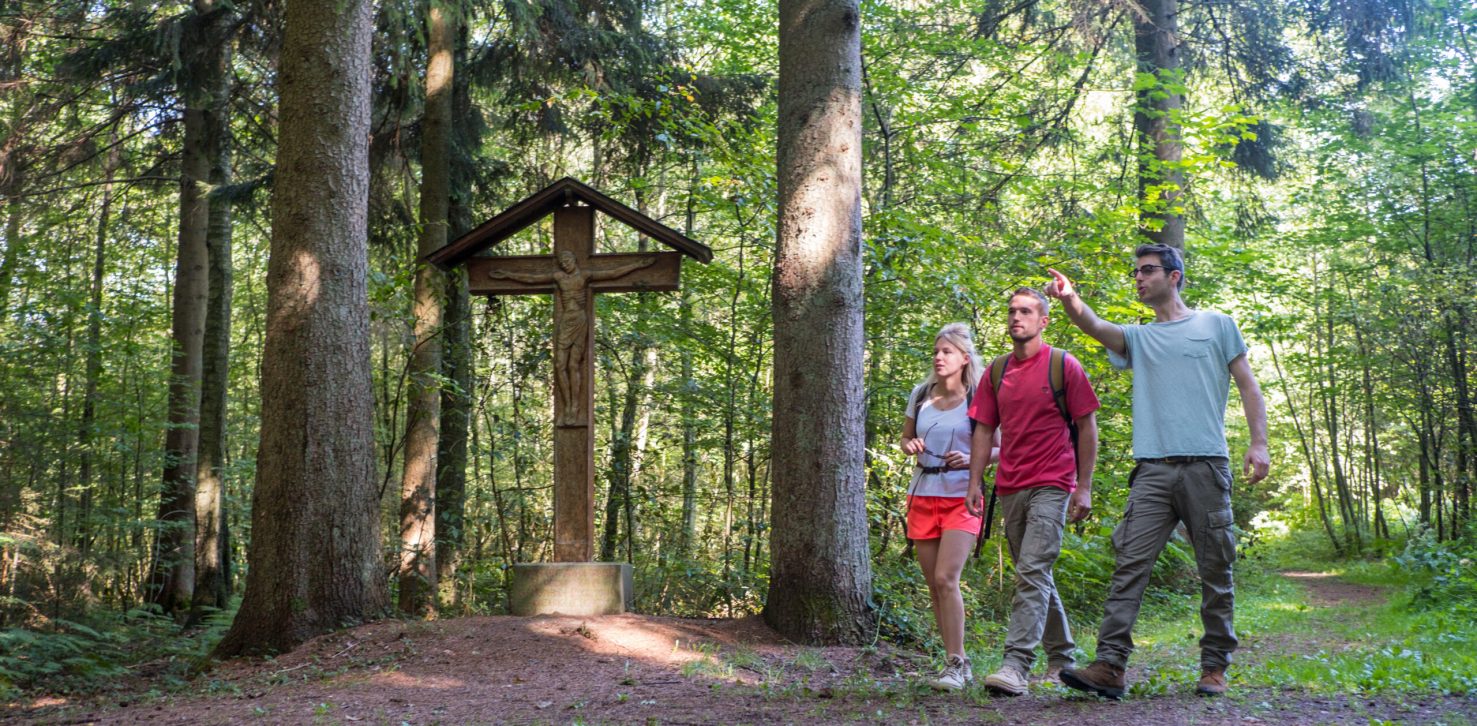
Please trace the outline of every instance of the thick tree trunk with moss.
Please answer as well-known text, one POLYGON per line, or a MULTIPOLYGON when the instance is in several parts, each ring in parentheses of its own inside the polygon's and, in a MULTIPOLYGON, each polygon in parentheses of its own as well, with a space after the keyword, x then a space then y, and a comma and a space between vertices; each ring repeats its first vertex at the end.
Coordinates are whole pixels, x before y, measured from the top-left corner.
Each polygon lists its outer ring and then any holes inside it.
POLYGON ((861 238, 861 99, 860 10, 856 0, 782 0, 779 6, 778 229, 772 285, 774 326, 773 516, 771 581, 763 619, 786 637, 809 643, 861 643, 871 638, 876 615, 868 606, 871 583, 863 472, 863 318, 861 238))
POLYGON ((280 80, 279 141, 268 276, 267 327, 263 354, 261 429, 245 598, 234 623, 216 651, 221 656, 288 650, 317 634, 380 615, 388 605, 381 551, 369 341, 367 220, 372 18, 373 4, 366 0, 337 0, 328 3, 294 2, 287 4, 280 80))
POLYGON ((1182 154, 1181 128, 1175 117, 1185 101, 1181 88, 1184 81, 1177 24, 1178 0, 1143 0, 1139 7, 1128 10, 1133 22, 1138 73, 1134 123, 1138 148, 1141 233, 1152 241, 1183 249, 1185 225, 1182 209, 1185 178, 1179 167, 1182 154), (1152 84, 1146 83, 1149 75, 1158 80, 1152 84))

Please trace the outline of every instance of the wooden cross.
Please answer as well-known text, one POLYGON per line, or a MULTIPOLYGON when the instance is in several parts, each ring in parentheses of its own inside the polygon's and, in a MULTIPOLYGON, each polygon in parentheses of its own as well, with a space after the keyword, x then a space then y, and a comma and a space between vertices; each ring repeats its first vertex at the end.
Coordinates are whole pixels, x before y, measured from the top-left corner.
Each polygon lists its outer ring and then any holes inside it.
POLYGON ((678 290, 681 252, 594 254, 594 207, 576 206, 555 210, 553 255, 476 258, 468 262, 469 291, 481 295, 554 294, 554 506, 555 562, 591 561, 594 553, 593 400, 594 292, 678 290))
POLYGON ((554 294, 554 344, 554 498, 555 562, 588 562, 594 557, 593 292, 677 291, 683 256, 706 263, 712 260, 712 250, 567 176, 516 204, 445 247, 426 256, 426 260, 445 270, 465 263, 470 293, 483 295, 554 294), (594 214, 598 210, 677 252, 594 254, 594 214), (477 254, 551 213, 554 217, 554 255, 484 257, 477 254))

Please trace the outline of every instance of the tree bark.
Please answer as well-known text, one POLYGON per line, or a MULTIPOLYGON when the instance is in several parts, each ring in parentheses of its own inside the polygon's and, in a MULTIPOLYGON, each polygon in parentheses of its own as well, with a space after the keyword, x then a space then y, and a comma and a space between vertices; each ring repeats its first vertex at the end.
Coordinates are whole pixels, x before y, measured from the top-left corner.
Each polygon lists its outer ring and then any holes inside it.
MULTIPOLYGON (((79 468, 78 481, 80 497, 74 543, 84 560, 89 555, 94 535, 91 528, 92 515, 95 428, 99 381, 102 371, 101 329, 102 319, 103 284, 105 273, 105 253, 111 219, 111 211, 113 200, 113 179, 120 162, 119 147, 115 146, 104 158, 104 187, 95 240, 93 265, 88 310, 88 321, 85 346, 85 374, 83 407, 79 432, 79 468)), ((110 137, 116 143, 116 128, 110 137)))
POLYGON ((7 195, 6 211, 6 220, 5 251, 0 257, 0 314, 7 313, 9 309, 9 298, 15 272, 20 259, 20 251, 23 243, 21 231, 21 201, 18 194, 7 195))
MULTIPOLYGON (((694 374, 692 345, 682 345, 680 349, 681 380, 682 460, 682 493, 681 532, 678 549, 680 560, 691 559, 693 542, 696 534, 697 487, 698 473, 697 422, 696 404, 697 386, 694 374)), ((685 285, 680 293, 679 328, 684 340, 692 340, 694 336, 691 295, 685 285)), ((691 238, 695 229, 695 201, 699 169, 694 161, 685 211, 684 233, 691 238)))
MULTIPOLYGON (((434 611, 437 570, 435 560, 435 507, 441 395, 438 379, 441 367, 441 333, 445 276, 433 265, 418 261, 414 289, 415 345, 409 365, 410 388, 401 490, 400 534, 399 609, 408 614, 427 614, 434 611)), ((450 149, 453 61, 456 22, 453 9, 431 1, 427 17, 428 57, 425 110, 422 121, 422 181, 420 199, 421 227, 417 256, 422 258, 446 245, 450 181, 450 149)))
MULTIPOLYGON (((225 608, 230 596, 225 515, 225 482, 223 476, 227 430, 226 404, 230 370, 231 309, 233 296, 232 227, 232 206, 229 199, 216 194, 210 198, 207 243, 209 255, 209 287, 203 348, 199 441, 199 457, 196 470, 196 571, 192 609, 198 616, 202 608, 225 608)), ((220 32, 214 34, 219 52, 212 55, 210 68, 199 68, 215 102, 205 113, 207 144, 210 156, 210 184, 214 190, 231 183, 232 163, 228 102, 230 90, 227 71, 230 63, 230 39, 220 32)), ((229 28, 234 18, 225 12, 216 27, 229 28)))
POLYGON ((367 220, 372 18, 373 4, 367 0, 337 0, 323 3, 295 2, 287 4, 280 79, 279 145, 273 202, 273 233, 268 268, 267 328, 262 361, 262 419, 245 598, 234 623, 217 649, 218 657, 288 650, 313 635, 382 614, 388 602, 380 551, 369 340, 367 220))
POLYGON ((861 136, 860 9, 856 0, 781 0, 779 7, 778 228, 772 284, 774 329, 773 514, 771 580, 763 619, 786 637, 802 642, 858 644, 870 639, 877 614, 869 608, 871 577, 865 514, 863 458, 863 321, 861 233, 861 136))
MULTIPOLYGON (((436 567, 442 602, 451 603, 457 600, 455 577, 459 558, 465 544, 464 517, 473 385, 472 305, 465 268, 459 267, 447 275, 447 307, 444 321, 442 375, 453 384, 442 389, 441 396, 441 428, 438 447, 436 567)), ((471 210, 467 205, 475 172, 472 160, 464 150, 476 147, 481 141, 467 132, 477 126, 466 73, 456 73, 455 68, 466 68, 468 48, 466 23, 457 24, 457 45, 453 60, 452 99, 456 144, 450 152, 451 173, 448 206, 448 239, 455 240, 472 228, 471 210)))
POLYGON ((1138 146, 1140 217, 1141 233, 1152 241, 1183 249, 1185 228, 1183 214, 1180 210, 1185 179, 1178 167, 1182 154, 1181 129, 1175 116, 1183 105, 1184 97, 1179 89, 1183 83, 1182 61, 1177 49, 1180 44, 1177 30, 1178 0, 1142 0, 1140 8, 1128 10, 1133 20, 1137 74, 1151 74, 1158 81, 1151 86, 1137 79, 1134 124, 1138 146))
POLYGON ((196 493, 205 317, 209 294, 209 253, 207 244, 210 216, 208 195, 211 170, 210 121, 207 117, 223 100, 214 97, 218 89, 209 81, 212 73, 223 72, 219 56, 224 52, 214 26, 226 15, 219 0, 194 0, 193 14, 185 20, 180 43, 182 54, 179 88, 185 104, 178 254, 173 294, 172 357, 163 479, 158 514, 159 526, 147 600, 167 613, 181 613, 191 605, 195 581, 196 493))

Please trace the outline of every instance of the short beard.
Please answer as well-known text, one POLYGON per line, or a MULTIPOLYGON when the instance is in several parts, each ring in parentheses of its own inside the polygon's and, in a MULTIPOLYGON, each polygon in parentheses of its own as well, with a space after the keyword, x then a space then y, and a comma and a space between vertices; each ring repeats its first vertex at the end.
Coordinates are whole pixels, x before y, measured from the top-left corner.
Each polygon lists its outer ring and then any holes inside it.
POLYGON ((1035 334, 1023 336, 1018 336, 1013 333, 1009 333, 1009 337, 1015 342, 1020 343, 1028 342, 1038 337, 1039 334, 1035 334))

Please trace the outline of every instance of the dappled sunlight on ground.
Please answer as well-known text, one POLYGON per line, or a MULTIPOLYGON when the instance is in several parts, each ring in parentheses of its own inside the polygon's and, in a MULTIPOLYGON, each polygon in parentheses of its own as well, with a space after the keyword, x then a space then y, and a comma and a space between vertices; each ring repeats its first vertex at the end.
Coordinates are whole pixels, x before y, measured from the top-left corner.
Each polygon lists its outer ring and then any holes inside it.
MULTIPOLYGON (((1256 663, 1304 663, 1303 655, 1352 646, 1335 631, 1318 625, 1331 611, 1284 602, 1280 591, 1265 606, 1288 624, 1246 640, 1233 680, 1235 698, 1195 698, 1195 614, 1186 614, 1143 636, 1128 678, 1134 686, 1127 700, 1110 704, 1047 682, 1036 684, 1028 695, 1012 699, 993 698, 977 683, 964 693, 935 694, 921 682, 933 666, 925 655, 882 642, 865 648, 799 646, 784 640, 755 617, 733 620, 678 619, 629 614, 599 617, 473 617, 432 621, 383 621, 323 636, 275 659, 239 659, 218 665, 182 689, 167 689, 142 679, 109 695, 81 701, 55 697, 41 707, 15 708, 0 718, 23 721, 171 724, 302 723, 812 723, 846 721, 898 723, 1005 723, 1059 726, 1094 724, 1276 723, 1463 722, 1447 716, 1477 713, 1477 700, 1455 694, 1406 699, 1366 695, 1356 698, 1299 686, 1301 676, 1285 668, 1254 681, 1256 663)), ((1308 599, 1344 600, 1345 582, 1318 580, 1308 599)), ((1246 605, 1267 603, 1255 594, 1246 605)))

